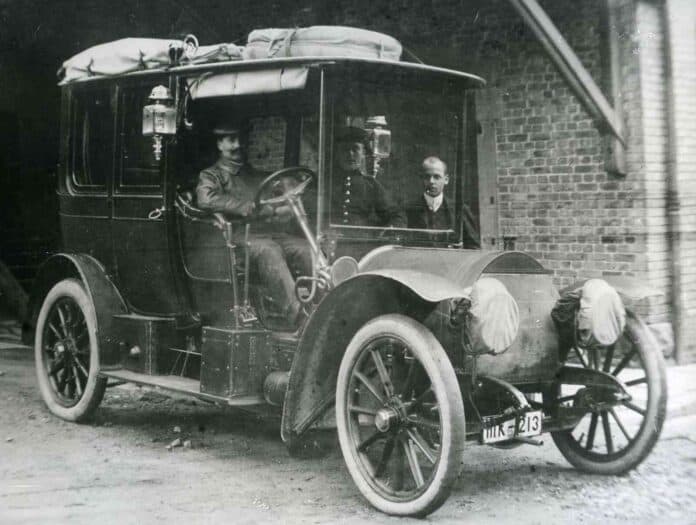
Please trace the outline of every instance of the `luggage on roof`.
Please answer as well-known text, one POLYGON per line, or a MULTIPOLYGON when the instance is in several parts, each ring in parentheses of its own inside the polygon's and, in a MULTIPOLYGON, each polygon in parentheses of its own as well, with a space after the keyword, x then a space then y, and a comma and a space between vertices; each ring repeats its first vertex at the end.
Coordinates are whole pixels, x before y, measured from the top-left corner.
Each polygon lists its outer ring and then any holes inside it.
POLYGON ((61 85, 94 77, 115 76, 143 70, 162 69, 172 65, 181 65, 228 61, 296 57, 335 57, 366 58, 399 61, 403 47, 398 41, 390 36, 372 31, 342 26, 311 26, 313 27, 288 29, 276 28, 254 30, 250 33, 246 49, 230 43, 217 44, 199 47, 196 38, 190 35, 185 40, 142 38, 126 38, 90 47, 65 61, 58 73, 61 85))
POLYGON ((382 33, 356 28, 340 26, 313 26, 305 28, 282 29, 276 28, 261 29, 252 31, 248 37, 248 41, 243 53, 245 59, 255 59, 288 57, 321 56, 342 56, 390 60, 399 61, 402 51, 402 46, 396 39, 382 33))
MULTIPOLYGON (((113 76, 141 70, 162 68, 171 65, 170 49, 184 49, 186 45, 185 41, 170 39, 126 38, 90 47, 66 60, 59 72, 60 85, 97 76, 113 76)), ((225 43, 198 47, 196 42, 189 53, 182 58, 181 63, 199 63, 238 60, 242 59, 241 48, 233 44, 225 43)))

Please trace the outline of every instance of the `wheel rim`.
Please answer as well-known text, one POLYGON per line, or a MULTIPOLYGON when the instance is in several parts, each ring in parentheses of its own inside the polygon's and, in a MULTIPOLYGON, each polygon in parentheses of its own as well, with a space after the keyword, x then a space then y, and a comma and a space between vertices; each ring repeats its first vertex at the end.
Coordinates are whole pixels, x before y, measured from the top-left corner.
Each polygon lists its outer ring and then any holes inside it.
MULTIPOLYGON (((623 383, 630 397, 611 406, 596 407, 585 415, 574 429, 564 433, 569 447, 579 455, 596 462, 610 462, 618 459, 628 453, 644 431, 649 418, 649 410, 653 396, 657 395, 649 380, 645 359, 644 350, 627 327, 622 336, 613 346, 574 347, 571 351, 567 362, 611 374, 623 383)), ((564 386, 558 402, 567 405, 588 401, 582 388, 564 386)))
POLYGON ((379 337, 366 343, 360 351, 350 371, 344 412, 353 456, 362 476, 375 491, 386 499, 397 502, 414 500, 425 492, 436 474, 442 451, 442 419, 436 393, 422 364, 404 341, 394 337, 379 337))
POLYGON ((42 332, 42 357, 44 369, 51 389, 51 394, 58 403, 67 408, 75 406, 82 399, 88 383, 90 364, 90 348, 89 333, 84 314, 75 300, 70 297, 61 297, 54 302, 49 311, 42 332))

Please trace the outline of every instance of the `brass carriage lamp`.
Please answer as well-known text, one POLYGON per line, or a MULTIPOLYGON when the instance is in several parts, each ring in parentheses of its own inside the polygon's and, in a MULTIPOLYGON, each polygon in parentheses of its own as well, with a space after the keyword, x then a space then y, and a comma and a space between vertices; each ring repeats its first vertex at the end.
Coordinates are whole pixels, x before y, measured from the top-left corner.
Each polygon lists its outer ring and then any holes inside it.
POLYGON ((162 137, 166 135, 176 135, 176 109, 173 103, 173 98, 169 89, 162 85, 157 85, 151 92, 149 99, 152 102, 143 108, 143 126, 142 130, 143 136, 153 136, 153 150, 156 161, 161 160, 162 146, 162 137))
POLYGON ((368 132, 373 159, 373 175, 376 176, 380 168, 380 162, 384 159, 390 158, 391 153, 391 132, 387 127, 386 116, 371 116, 366 119, 365 127, 368 132))

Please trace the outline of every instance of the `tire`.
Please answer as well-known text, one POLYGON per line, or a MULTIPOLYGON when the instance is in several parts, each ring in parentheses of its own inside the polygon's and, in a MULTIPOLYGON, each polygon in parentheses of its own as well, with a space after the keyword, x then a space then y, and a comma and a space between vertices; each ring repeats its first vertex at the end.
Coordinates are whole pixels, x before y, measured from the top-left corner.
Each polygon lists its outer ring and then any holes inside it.
POLYGON ((81 422, 87 420, 94 412, 102 400, 108 379, 99 376, 99 354, 98 349, 96 316, 93 304, 81 282, 75 279, 66 279, 57 283, 48 293, 39 312, 36 328, 34 349, 37 378, 42 397, 49 410, 54 414, 68 421, 81 422))
POLYGON ((433 512, 445 502, 461 469, 461 460, 465 439, 465 420, 462 396, 454 370, 444 350, 431 332, 418 322, 402 315, 391 314, 378 317, 364 325, 349 343, 339 369, 336 397, 336 414, 339 442, 347 468, 360 492, 375 508, 390 515, 423 517, 433 512))
MULTIPOLYGON (((577 363, 609 372, 623 382, 632 398, 626 402, 620 402, 608 409, 588 412, 573 430, 552 433, 552 437, 561 454, 574 466, 580 470, 594 474, 615 475, 624 474, 637 466, 648 456, 658 439, 666 416, 667 388, 664 359, 654 338, 646 325, 631 312, 627 312, 627 322, 622 336, 613 347, 604 347, 598 354, 598 359, 592 359, 590 353, 584 362, 578 355, 577 363), (598 434, 604 434, 603 444, 596 440, 598 434)), ((558 385, 554 391, 559 392, 562 386, 558 385)))

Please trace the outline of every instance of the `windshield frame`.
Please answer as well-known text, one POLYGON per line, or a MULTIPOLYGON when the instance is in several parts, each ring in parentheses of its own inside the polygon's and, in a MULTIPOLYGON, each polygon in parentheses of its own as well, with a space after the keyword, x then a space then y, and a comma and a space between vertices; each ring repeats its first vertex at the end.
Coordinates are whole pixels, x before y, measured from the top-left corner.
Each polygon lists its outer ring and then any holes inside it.
POLYGON ((398 63, 390 68, 367 67, 359 63, 326 64, 322 65, 322 79, 320 113, 321 120, 319 168, 319 206, 322 212, 317 217, 317 234, 335 241, 373 242, 377 244, 404 244, 414 246, 461 246, 464 238, 462 223, 462 205, 464 192, 470 195, 467 202, 478 221, 478 190, 476 180, 476 156, 475 117, 468 90, 479 86, 459 78, 446 76, 439 72, 397 69, 398 63), (424 79, 442 83, 448 90, 447 95, 456 98, 457 121, 457 135, 455 140, 456 156, 449 172, 450 182, 453 186, 454 206, 454 227, 448 230, 441 230, 375 226, 340 225, 331 222, 330 211, 330 192, 334 135, 334 112, 341 79, 354 79, 367 78, 370 73, 388 75, 390 70, 406 71, 414 83, 424 79))

